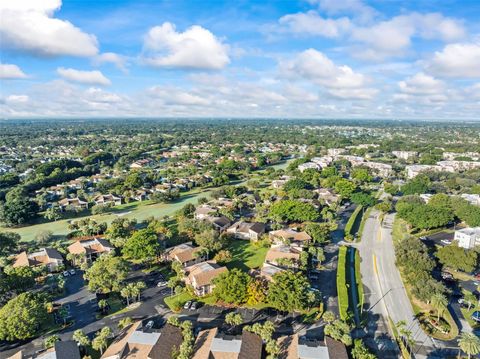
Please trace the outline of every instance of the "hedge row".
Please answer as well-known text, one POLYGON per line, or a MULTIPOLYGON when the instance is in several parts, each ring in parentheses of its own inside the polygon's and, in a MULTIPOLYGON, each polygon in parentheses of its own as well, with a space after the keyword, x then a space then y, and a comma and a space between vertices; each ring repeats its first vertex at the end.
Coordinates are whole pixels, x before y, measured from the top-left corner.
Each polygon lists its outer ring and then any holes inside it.
POLYGON ((346 274, 347 262, 347 246, 343 246, 339 248, 337 268, 337 278, 336 276, 339 313, 341 320, 347 320, 348 318, 349 298, 348 291, 346 274))
POLYGON ((353 236, 354 234, 352 231, 355 224, 358 216, 360 212, 361 212, 363 207, 360 205, 356 207, 356 208, 350 217, 346 224, 344 232, 346 237, 349 236, 353 236))

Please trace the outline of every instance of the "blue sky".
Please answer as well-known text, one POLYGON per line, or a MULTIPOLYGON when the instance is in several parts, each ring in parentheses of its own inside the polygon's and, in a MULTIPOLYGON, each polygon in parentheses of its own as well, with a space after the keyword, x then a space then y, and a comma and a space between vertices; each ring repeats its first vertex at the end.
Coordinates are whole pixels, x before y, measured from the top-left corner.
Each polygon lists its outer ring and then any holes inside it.
POLYGON ((0 5, 1 56, 0 61, 0 116, 4 118, 27 117, 106 117, 127 116, 150 117, 254 117, 303 118, 416 118, 479 119, 480 108, 480 1, 372 1, 350 0, 254 1, 119 1, 3 0, 0 5))

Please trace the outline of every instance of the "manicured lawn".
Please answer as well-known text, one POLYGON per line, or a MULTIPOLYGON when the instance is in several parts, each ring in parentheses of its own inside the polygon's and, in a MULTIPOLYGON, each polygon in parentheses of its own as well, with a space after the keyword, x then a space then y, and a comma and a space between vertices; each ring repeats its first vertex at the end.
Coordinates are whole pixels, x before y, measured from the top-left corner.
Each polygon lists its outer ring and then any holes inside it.
POLYGON ((187 301, 192 300, 195 298, 186 291, 177 295, 169 296, 171 297, 166 297, 164 300, 167 305, 172 311, 176 311, 180 310, 187 301))
POLYGON ((266 254, 269 248, 268 247, 264 247, 257 243, 246 240, 231 240, 228 244, 226 248, 231 252, 232 256, 232 261, 226 264, 228 269, 237 268, 246 271, 252 269, 261 267, 265 259, 266 254))
MULTIPOLYGON (((196 204, 198 199, 202 197, 206 197, 210 194, 211 190, 204 190, 196 189, 187 193, 183 193, 177 201, 170 203, 154 203, 150 201, 136 202, 122 205, 114 208, 112 213, 96 215, 76 217, 74 220, 85 218, 92 218, 99 222, 105 222, 108 224, 118 217, 135 218, 139 221, 145 220, 149 217, 160 217, 172 215, 186 204, 191 203, 196 204)), ((0 228, 0 230, 15 232, 21 235, 23 242, 31 242, 40 231, 51 231, 59 239, 65 238, 69 232, 68 225, 72 219, 64 219, 54 222, 45 222, 17 228, 0 228)))

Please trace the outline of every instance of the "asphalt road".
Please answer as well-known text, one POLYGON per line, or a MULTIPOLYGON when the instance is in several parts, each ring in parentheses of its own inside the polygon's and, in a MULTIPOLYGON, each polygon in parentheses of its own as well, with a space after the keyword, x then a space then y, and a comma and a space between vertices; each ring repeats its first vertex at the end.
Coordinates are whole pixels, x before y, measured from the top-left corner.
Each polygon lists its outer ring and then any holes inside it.
MULTIPOLYGON (((76 275, 67 278, 66 283, 66 296, 55 299, 55 302, 67 305, 69 309, 70 318, 74 321, 73 325, 57 333, 62 340, 70 340, 74 331, 81 328, 85 333, 91 337, 99 330, 108 325, 114 332, 118 332, 118 323, 123 317, 143 318, 165 313, 169 311, 165 306, 164 298, 170 294, 170 289, 165 287, 161 288, 156 288, 157 278, 157 273, 146 274, 140 271, 132 272, 129 276, 128 280, 133 282, 141 280, 147 284, 147 288, 142 292, 141 299, 142 301, 140 306, 127 312, 114 316, 105 317, 100 319, 96 319, 97 309, 97 304, 95 294, 90 292, 85 285, 81 271, 77 271, 76 275)), ((6 358, 14 354, 20 350, 24 350, 26 354, 32 354, 43 348, 43 342, 45 338, 39 337, 22 345, 9 348, 1 348, 0 358, 6 358)))
POLYGON ((377 218, 378 213, 376 210, 372 210, 369 217, 366 221, 362 235, 361 241, 357 247, 359 251, 361 262, 360 266, 364 291, 364 299, 363 314, 367 310, 368 322, 364 340, 369 347, 375 350, 376 353, 386 358, 398 358, 398 348, 395 341, 390 334, 388 319, 388 313, 382 298, 385 293, 380 286, 378 278, 375 271, 374 259, 379 256, 382 251, 382 245, 377 238, 380 224, 377 218))

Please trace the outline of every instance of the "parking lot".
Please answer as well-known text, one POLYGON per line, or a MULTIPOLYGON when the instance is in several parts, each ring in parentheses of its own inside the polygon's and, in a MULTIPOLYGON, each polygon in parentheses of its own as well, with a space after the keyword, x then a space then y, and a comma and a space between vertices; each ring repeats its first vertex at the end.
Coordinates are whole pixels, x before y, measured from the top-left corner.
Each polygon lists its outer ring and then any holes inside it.
POLYGON ((451 244, 454 238, 454 232, 450 230, 445 230, 425 237, 421 237, 422 241, 429 247, 439 246, 443 246, 451 244))

